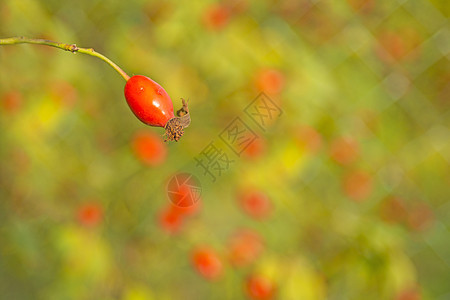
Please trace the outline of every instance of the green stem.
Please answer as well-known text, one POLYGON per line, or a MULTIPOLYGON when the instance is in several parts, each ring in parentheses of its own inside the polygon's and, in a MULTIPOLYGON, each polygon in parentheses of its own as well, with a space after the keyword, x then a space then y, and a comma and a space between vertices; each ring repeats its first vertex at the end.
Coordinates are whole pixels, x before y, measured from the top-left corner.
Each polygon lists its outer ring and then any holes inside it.
POLYGON ((130 77, 116 64, 105 56, 95 51, 91 48, 82 48, 78 47, 74 44, 65 44, 43 39, 34 39, 23 37, 13 37, 9 38, 0 39, 0 45, 8 45, 19 44, 23 43, 44 45, 53 47, 57 48, 74 53, 81 53, 96 57, 102 60, 107 63, 113 68, 127 81, 130 77))

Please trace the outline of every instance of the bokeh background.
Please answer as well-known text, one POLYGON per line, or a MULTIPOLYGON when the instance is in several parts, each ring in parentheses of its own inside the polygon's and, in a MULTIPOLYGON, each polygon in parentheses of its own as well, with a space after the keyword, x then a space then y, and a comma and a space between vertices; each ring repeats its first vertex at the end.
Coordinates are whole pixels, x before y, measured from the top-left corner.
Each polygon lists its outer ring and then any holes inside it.
MULTIPOLYGON (((449 4, 447 0, 367 0, 197 1, 1 0, 0 5, 0 37, 23 36, 45 38, 92 48, 112 59, 130 74, 147 75, 165 87, 178 110, 181 97, 189 99, 192 123, 179 143, 163 143, 163 129, 145 126, 136 119, 127 106, 123 94, 124 81, 110 66, 95 58, 38 45, 0 46, 0 299, 280 299, 450 299, 450 134, 449 4), (173 206, 167 197, 167 181, 179 171, 195 175, 202 199, 188 210, 173 206), (238 156, 221 139, 237 116, 256 136, 238 156), (245 111, 261 96, 281 111, 261 128, 245 111), (222 171, 212 162, 209 171, 215 173, 215 181, 198 163, 213 146, 231 161, 222 171)), ((193 192, 182 188, 181 196, 193 192)))

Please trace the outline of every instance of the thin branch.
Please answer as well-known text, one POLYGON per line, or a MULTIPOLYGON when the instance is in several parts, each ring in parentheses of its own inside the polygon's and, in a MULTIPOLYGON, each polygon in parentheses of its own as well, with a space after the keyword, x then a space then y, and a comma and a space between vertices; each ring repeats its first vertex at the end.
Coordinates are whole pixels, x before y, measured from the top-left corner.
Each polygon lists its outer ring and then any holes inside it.
POLYGON ((8 38, 0 39, 0 45, 10 45, 26 43, 29 44, 33 44, 44 45, 57 48, 74 53, 81 53, 96 57, 102 60, 107 63, 113 68, 127 81, 130 77, 116 64, 105 56, 97 52, 91 48, 83 48, 79 47, 74 44, 68 44, 60 43, 44 39, 35 39, 23 37, 12 37, 8 38))

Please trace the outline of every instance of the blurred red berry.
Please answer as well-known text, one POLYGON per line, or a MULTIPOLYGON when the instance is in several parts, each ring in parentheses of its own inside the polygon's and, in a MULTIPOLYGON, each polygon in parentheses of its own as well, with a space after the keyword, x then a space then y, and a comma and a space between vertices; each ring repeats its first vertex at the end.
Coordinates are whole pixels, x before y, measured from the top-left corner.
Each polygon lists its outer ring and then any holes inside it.
POLYGON ((180 173, 171 178, 167 187, 168 195, 171 201, 163 212, 160 217, 160 224, 163 229, 169 232, 174 233, 180 229, 186 217, 188 217, 198 213, 201 207, 201 201, 199 201, 199 194, 194 195, 192 189, 199 188, 199 184, 194 177, 186 173, 180 173))
POLYGON ((306 125, 299 128, 298 128, 295 134, 295 137, 299 147, 308 151, 312 153, 316 153, 321 147, 322 145, 322 138, 320 134, 317 130, 312 127, 306 125))
POLYGON ((400 292, 395 298, 395 300, 418 300, 422 299, 421 293, 417 287, 409 287, 411 288, 407 288, 400 292))
POLYGON ((244 156, 251 159, 255 159, 262 156, 264 153, 266 149, 266 140, 260 137, 251 142, 243 152, 244 156))
POLYGON ((195 205, 199 202, 201 193, 201 186, 196 177, 189 173, 178 173, 173 176, 170 179, 167 186, 167 193, 170 200, 174 205, 183 208, 187 208, 195 205))
POLYGON ((274 283, 267 278, 262 276, 254 275, 247 280, 246 285, 246 290, 248 295, 250 299, 257 300, 266 300, 273 299, 275 295, 275 287, 274 283))
POLYGON ((95 226, 99 224, 102 220, 103 216, 103 210, 100 204, 94 203, 89 203, 81 206, 78 211, 78 219, 81 224, 87 226, 95 226))
POLYGON ((243 266, 253 262, 263 250, 263 243, 261 238, 256 232, 249 230, 242 230, 233 235, 230 241, 229 252, 229 258, 232 264, 236 266, 243 266))
POLYGON ((418 47, 421 43, 421 38, 418 33, 416 29, 412 28, 405 28, 394 31, 390 30, 384 31, 379 34, 378 39, 380 46, 377 50, 377 55, 383 60, 387 62, 395 62, 404 60, 407 57, 414 59, 418 57, 419 51, 418 47))
POLYGON ((434 219, 434 215, 432 210, 428 204, 421 202, 423 203, 414 203, 410 208, 407 213, 407 225, 411 230, 419 232, 427 230, 432 224, 434 219))
POLYGON ((332 141, 330 148, 330 155, 333 160, 338 163, 342 165, 346 165, 350 164, 356 160, 359 154, 359 147, 357 142, 353 138, 347 137, 339 137, 332 141))
POLYGON ((256 81, 256 85, 259 90, 265 92, 269 94, 277 94, 281 92, 284 87, 284 81, 285 83, 284 75, 280 71, 273 69, 265 69, 260 71, 257 75, 256 81))
POLYGON ((132 143, 132 148, 134 153, 139 160, 145 164, 152 166, 157 166, 161 164, 165 161, 167 154, 167 148, 163 141, 161 137, 152 132, 148 131, 139 131, 134 137, 132 143))
POLYGON ((173 211, 181 216, 185 217, 192 216, 196 214, 200 211, 202 204, 201 206, 201 201, 199 201, 194 204, 190 206, 186 207, 182 207, 171 204, 172 209, 173 211))
POLYGON ((223 266, 221 260, 215 251, 206 247, 202 247, 204 248, 199 248, 194 251, 192 257, 192 262, 195 268, 199 273, 201 275, 207 279, 213 280, 219 278, 223 271, 223 266))
POLYGON ((187 207, 179 207, 174 205, 170 203, 162 212, 159 217, 159 221, 161 228, 170 233, 174 233, 180 230, 185 221, 186 218, 193 215, 198 212, 201 206, 199 201, 197 203, 191 206, 187 207))
POLYGON ((368 196, 369 197, 372 191, 372 178, 369 174, 362 171, 354 171, 347 175, 343 179, 343 188, 345 195, 352 199, 352 200, 359 201, 365 200, 368 196))
POLYGON ((174 233, 180 230, 183 224, 183 215, 178 212, 172 205, 169 205, 168 207, 163 210, 159 217, 159 223, 162 229, 170 233, 174 233))
POLYGON ((406 51, 404 42, 401 36, 392 32, 384 32, 379 38, 381 45, 385 51, 386 51, 389 56, 389 57, 382 56, 383 59, 387 60, 391 59, 398 60, 402 58, 406 55, 406 51))
POLYGON ((207 8, 204 13, 203 18, 204 23, 207 28, 213 30, 219 30, 223 28, 229 22, 231 14, 231 12, 228 7, 222 4, 216 3, 207 8))
POLYGON ((2 109, 6 112, 13 114, 17 112, 20 108, 22 105, 23 99, 22 94, 17 91, 10 91, 3 95, 2 95, 0 104, 1 104, 2 109))
POLYGON ((250 190, 242 193, 239 197, 240 204, 243 210, 249 215, 257 219, 263 219, 269 216, 273 209, 272 203, 266 194, 260 191, 256 190, 250 190))

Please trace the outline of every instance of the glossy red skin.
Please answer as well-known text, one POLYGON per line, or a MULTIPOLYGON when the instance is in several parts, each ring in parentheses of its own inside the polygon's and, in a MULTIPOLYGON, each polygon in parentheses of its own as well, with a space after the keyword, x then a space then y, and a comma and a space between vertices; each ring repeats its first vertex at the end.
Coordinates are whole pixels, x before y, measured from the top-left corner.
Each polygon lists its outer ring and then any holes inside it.
POLYGON ((169 120, 174 117, 173 104, 167 92, 157 83, 148 77, 140 75, 134 75, 126 83, 124 92, 126 100, 130 108, 137 118, 142 121, 142 122, 151 126, 164 127, 169 120))

